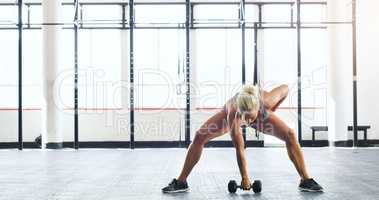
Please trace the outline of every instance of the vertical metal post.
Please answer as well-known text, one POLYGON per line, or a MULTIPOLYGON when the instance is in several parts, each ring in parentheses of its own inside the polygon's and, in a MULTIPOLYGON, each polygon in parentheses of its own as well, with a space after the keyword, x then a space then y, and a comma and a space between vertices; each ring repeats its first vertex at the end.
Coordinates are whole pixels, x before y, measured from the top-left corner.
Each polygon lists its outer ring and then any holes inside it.
POLYGON ((297 107, 298 113, 298 140, 301 146, 302 140, 302 109, 301 90, 301 68, 302 64, 301 57, 301 11, 301 0, 297 0, 297 28, 296 26, 297 34, 297 76, 298 96, 298 103, 297 107))
POLYGON ((126 15, 125 11, 126 7, 124 3, 122 6, 122 28, 125 29, 126 27, 126 15))
POLYGON ((194 8, 194 4, 190 4, 190 28, 193 27, 194 23, 194 13, 193 15, 194 11, 193 13, 194 8))
MULTIPOLYGON (((82 4, 78 5, 80 6, 80 21, 83 22, 83 5, 82 4)), ((80 23, 80 28, 83 28, 83 23, 80 23)))
POLYGON ((258 7, 258 17, 259 27, 262 27, 262 4, 259 4, 258 7))
POLYGON ((74 0, 75 9, 74 26, 74 71, 75 75, 74 76, 74 147, 75 149, 79 149, 79 128, 78 109, 78 22, 79 0, 74 0))
POLYGON ((185 24, 186 34, 186 101, 185 122, 185 143, 186 147, 188 147, 190 143, 190 74, 191 70, 190 55, 190 24, 192 19, 191 18, 191 5, 190 0, 186 0, 186 20, 185 24))
POLYGON ((130 42, 129 40, 130 47, 129 51, 130 51, 129 59, 130 59, 130 87, 130 148, 133 149, 135 148, 134 133, 134 0, 129 0, 129 28, 130 42))
POLYGON ((242 84, 245 84, 246 80, 246 71, 245 54, 245 0, 241 0, 240 3, 240 20, 241 36, 242 46, 241 44, 242 56, 241 60, 242 66, 242 84))
MULTIPOLYGON (((254 24, 254 77, 253 82, 254 84, 258 84, 258 27, 261 28, 262 26, 262 4, 259 4, 258 7, 258 24, 256 21, 254 24)), ((256 129, 256 133, 257 135, 257 131, 256 129)))
POLYGON ((253 82, 254 84, 258 84, 258 24, 256 23, 254 23, 254 77, 253 82))
POLYGON ((354 147, 358 146, 358 128, 357 102, 357 50, 357 40, 356 36, 357 32, 356 27, 357 29, 356 16, 356 0, 352 0, 352 33, 353 53, 353 130, 354 136, 353 145, 354 147))
POLYGON ((18 51, 18 145, 19 145, 18 149, 21 150, 23 149, 23 112, 22 91, 22 83, 23 85, 22 78, 22 50, 22 34, 23 30, 22 17, 22 8, 23 2, 22 0, 18 0, 18 51))
MULTIPOLYGON (((241 41, 242 43, 241 48, 242 55, 241 59, 242 67, 242 84, 243 86, 246 82, 246 68, 245 49, 245 0, 241 0, 240 3, 240 19, 241 37, 241 41)), ((246 127, 242 127, 242 132, 243 138, 245 145, 245 149, 246 147, 246 127)))
MULTIPOLYGON (((262 4, 259 4, 258 7, 258 23, 254 23, 254 80, 254 84, 258 84, 260 87, 260 82, 258 74, 259 74, 258 63, 258 28, 262 28, 262 4)), ((259 137, 258 128, 256 128, 255 131, 256 136, 259 137)), ((257 119, 257 124, 260 124, 259 119, 257 119)))
POLYGON ((30 22, 30 5, 27 5, 27 27, 30 28, 31 27, 30 22))

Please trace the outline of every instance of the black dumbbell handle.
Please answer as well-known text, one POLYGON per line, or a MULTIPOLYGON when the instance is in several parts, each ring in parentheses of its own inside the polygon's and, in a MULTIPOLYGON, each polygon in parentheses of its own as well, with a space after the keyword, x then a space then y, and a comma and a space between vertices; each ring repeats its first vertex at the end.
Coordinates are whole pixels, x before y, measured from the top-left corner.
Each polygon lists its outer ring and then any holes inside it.
MULTIPOLYGON (((242 189, 244 188, 240 185, 237 185, 237 188, 242 189)), ((253 188, 253 186, 254 185, 250 184, 249 190, 253 188)))

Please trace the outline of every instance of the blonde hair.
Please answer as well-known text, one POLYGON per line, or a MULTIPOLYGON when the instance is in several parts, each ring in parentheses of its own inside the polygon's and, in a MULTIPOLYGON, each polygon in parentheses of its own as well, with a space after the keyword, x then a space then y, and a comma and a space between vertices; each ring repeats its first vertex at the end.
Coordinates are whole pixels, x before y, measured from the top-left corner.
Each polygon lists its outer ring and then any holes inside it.
POLYGON ((254 85, 247 84, 243 86, 240 92, 237 96, 236 101, 237 107, 239 112, 242 114, 246 112, 249 112, 253 110, 259 110, 260 103, 260 99, 259 90, 258 86, 254 85))

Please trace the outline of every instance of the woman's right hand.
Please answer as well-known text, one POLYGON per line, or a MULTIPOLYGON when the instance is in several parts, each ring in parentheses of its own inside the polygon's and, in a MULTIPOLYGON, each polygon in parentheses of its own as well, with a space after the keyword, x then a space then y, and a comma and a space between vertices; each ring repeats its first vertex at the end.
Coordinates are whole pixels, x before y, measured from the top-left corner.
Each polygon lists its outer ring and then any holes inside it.
POLYGON ((244 177, 246 178, 242 178, 241 185, 243 190, 249 190, 251 185, 251 183, 248 177, 244 177))

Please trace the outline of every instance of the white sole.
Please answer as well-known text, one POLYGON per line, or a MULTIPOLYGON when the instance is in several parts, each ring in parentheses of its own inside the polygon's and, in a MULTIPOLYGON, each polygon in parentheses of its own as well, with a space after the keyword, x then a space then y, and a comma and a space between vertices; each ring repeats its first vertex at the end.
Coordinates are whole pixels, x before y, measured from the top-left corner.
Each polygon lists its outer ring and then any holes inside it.
POLYGON ((172 191, 163 191, 163 193, 173 194, 174 193, 182 193, 190 191, 189 190, 189 188, 187 188, 185 189, 178 190, 172 191))
POLYGON ((299 187, 298 189, 303 192, 323 192, 323 190, 315 190, 303 188, 299 187))

